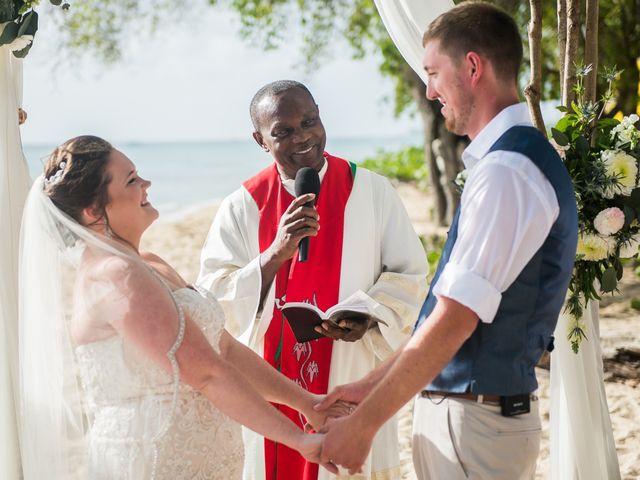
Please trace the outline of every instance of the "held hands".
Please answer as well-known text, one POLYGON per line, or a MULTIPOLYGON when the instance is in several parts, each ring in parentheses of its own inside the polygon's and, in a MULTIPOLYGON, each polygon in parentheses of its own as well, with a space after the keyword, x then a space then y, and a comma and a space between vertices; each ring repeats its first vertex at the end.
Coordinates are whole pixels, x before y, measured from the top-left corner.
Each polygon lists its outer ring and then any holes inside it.
POLYGON ((347 469, 350 475, 354 475, 362 471, 362 467, 365 462, 371 448, 375 432, 366 425, 358 421, 354 415, 333 420, 323 427, 320 431, 324 436, 322 448, 321 459, 322 464, 326 464, 339 465, 347 469))
MULTIPOLYGON (((319 431, 325 435, 322 452, 321 461, 330 463, 334 465, 340 465, 348 469, 351 475, 360 472, 370 450, 372 444, 375 431, 370 431, 366 425, 359 425, 358 419, 351 416, 339 418, 330 418, 319 431)), ((342 403, 351 406, 359 404, 368 394, 373 386, 362 380, 361 381, 336 387, 319 403, 315 405, 314 409, 323 412, 329 411, 336 405, 342 403)))
POLYGON ((316 408, 319 405, 323 404, 326 397, 322 395, 309 394, 309 400, 301 411, 306 418, 308 423, 305 426, 305 432, 311 432, 312 430, 319 431, 326 423, 332 419, 344 416, 350 415, 355 408, 356 404, 354 403, 339 400, 333 401, 321 410, 316 408))
POLYGON ((335 340, 341 340, 349 342, 353 342, 362 338, 367 331, 374 323, 373 319, 367 315, 366 319, 361 317, 355 318, 343 317, 338 322, 338 327, 330 323, 325 321, 321 325, 314 328, 315 331, 335 340))
POLYGON ((299 441, 296 448, 301 455, 309 461, 313 463, 318 463, 332 473, 337 475, 339 472, 335 464, 329 461, 323 461, 321 457, 323 445, 324 435, 320 434, 311 434, 301 433, 299 441))
POLYGON ((293 257, 297 251, 299 242, 305 237, 316 236, 320 228, 318 211, 313 207, 308 207, 304 204, 314 200, 315 194, 306 194, 298 197, 291 203, 282 216, 277 230, 276 237, 269 248, 273 257, 278 258, 282 263, 293 257))

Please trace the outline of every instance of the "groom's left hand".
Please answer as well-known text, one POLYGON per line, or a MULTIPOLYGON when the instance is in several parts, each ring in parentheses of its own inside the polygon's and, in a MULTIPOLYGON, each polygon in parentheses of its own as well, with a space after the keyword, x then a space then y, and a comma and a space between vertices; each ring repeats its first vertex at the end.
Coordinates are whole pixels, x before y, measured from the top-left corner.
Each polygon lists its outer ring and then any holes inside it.
POLYGON ((339 465, 347 469, 350 475, 354 475, 362 471, 362 467, 365 462, 371 448, 375 432, 369 432, 367 428, 355 421, 353 416, 329 420, 320 432, 325 434, 321 457, 322 462, 330 462, 334 464, 339 465))

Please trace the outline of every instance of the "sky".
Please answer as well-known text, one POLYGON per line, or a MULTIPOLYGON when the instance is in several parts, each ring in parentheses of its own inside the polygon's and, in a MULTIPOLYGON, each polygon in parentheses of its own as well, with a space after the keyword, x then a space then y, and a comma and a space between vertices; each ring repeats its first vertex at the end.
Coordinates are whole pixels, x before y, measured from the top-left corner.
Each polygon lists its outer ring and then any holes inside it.
POLYGON ((298 65, 301 61, 299 42, 294 40, 279 50, 265 52, 240 38, 238 15, 219 7, 206 9, 197 21, 190 20, 174 25, 163 25, 154 37, 128 39, 122 61, 108 67, 89 57, 61 64, 55 48, 60 36, 45 15, 41 15, 40 28, 33 47, 25 60, 23 106, 30 116, 22 130, 22 140, 27 145, 58 144, 71 137, 82 134, 96 134, 114 143, 132 142, 210 141, 248 139, 252 130, 247 110, 250 99, 259 88, 270 81, 286 78, 300 80, 310 88, 319 106, 328 135, 342 138, 412 136, 419 137, 419 120, 406 115, 397 120, 393 115, 393 83, 378 73, 377 59, 372 55, 362 61, 351 60, 348 46, 341 38, 332 46, 331 59, 325 60, 318 70, 308 73, 298 65))

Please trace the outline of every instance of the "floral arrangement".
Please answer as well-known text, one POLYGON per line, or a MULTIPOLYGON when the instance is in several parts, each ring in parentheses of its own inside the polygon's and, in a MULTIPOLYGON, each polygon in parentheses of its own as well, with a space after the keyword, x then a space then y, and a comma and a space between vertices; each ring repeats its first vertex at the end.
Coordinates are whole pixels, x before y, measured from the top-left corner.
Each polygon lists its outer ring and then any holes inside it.
POLYGON ((573 318, 567 335, 574 352, 578 353, 580 342, 588 337, 581 318, 588 301, 599 300, 602 293, 615 293, 623 272, 622 259, 636 257, 640 243, 640 189, 638 185, 638 160, 640 156, 640 133, 635 125, 640 118, 636 115, 625 116, 621 121, 611 118, 603 118, 603 112, 613 93, 612 85, 619 72, 607 69, 603 74, 608 84, 607 92, 599 102, 584 101, 584 78, 592 69, 588 67, 578 67, 578 78, 575 88, 577 100, 569 107, 557 107, 565 114, 551 130, 552 136, 573 180, 578 208, 579 226, 579 237, 573 274, 570 282, 566 310, 573 318))
MULTIPOLYGON (((24 58, 28 53, 32 45, 33 39, 38 28, 38 15, 34 8, 39 4, 40 0, 0 0, 0 46, 8 45, 14 55, 19 58, 24 58)), ((68 10, 70 6, 69 3, 63 3, 62 0, 49 0, 52 5, 61 7, 64 10, 68 10)))

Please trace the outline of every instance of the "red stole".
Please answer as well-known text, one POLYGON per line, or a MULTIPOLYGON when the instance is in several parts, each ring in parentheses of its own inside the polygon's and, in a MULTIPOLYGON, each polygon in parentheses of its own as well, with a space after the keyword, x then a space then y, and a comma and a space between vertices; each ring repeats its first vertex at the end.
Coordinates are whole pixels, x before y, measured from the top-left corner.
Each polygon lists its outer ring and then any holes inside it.
MULTIPOLYGON (((344 210, 353 185, 353 177, 350 164, 344 160, 324 153, 328 166, 322 182, 316 205, 320 218, 321 229, 316 237, 310 237, 308 262, 298 262, 297 254, 280 268, 275 279, 275 300, 273 316, 264 338, 264 359, 283 374, 311 392, 321 394, 327 393, 333 340, 324 338, 298 344, 280 309, 288 301, 304 301, 314 303, 323 311, 338 303, 344 223, 344 210)), ((265 251, 274 241, 281 216, 294 199, 283 186, 275 163, 244 183, 245 187, 257 204, 260 216, 259 233, 259 252, 265 251)), ((265 464, 266 480, 316 480, 318 475, 318 465, 307 462, 298 452, 275 442, 265 439, 265 464)), ((285 406, 275 406, 301 428, 305 424, 303 415, 285 406)))

